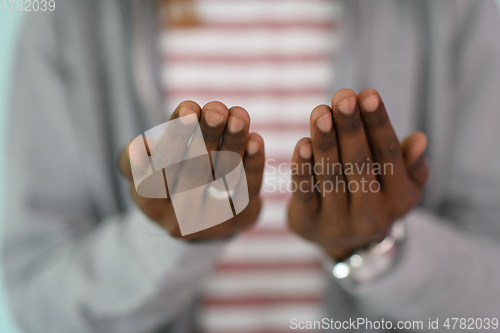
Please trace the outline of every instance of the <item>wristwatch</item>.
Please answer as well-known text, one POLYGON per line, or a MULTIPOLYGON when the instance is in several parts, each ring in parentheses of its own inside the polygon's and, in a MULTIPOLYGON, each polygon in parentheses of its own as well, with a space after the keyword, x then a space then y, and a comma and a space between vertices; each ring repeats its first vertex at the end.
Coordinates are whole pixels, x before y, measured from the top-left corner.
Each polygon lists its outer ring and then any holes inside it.
POLYGON ((355 283, 362 284, 375 280, 389 271, 396 261, 397 255, 400 250, 402 244, 406 238, 406 227, 404 221, 400 220, 393 225, 384 240, 379 243, 371 245, 368 249, 358 251, 345 260, 340 262, 335 262, 331 259, 324 263, 326 269, 332 272, 334 278, 338 280, 350 280, 355 283))

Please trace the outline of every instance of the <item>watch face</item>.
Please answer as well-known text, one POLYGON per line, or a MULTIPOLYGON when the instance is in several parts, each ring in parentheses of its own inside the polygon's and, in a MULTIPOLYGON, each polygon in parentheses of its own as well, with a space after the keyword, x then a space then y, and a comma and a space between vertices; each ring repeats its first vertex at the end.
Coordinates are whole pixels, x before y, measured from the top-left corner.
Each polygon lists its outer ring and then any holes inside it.
POLYGON ((343 262, 339 262, 333 267, 333 271, 332 272, 334 277, 338 279, 343 279, 349 276, 350 270, 349 266, 345 263, 343 262))

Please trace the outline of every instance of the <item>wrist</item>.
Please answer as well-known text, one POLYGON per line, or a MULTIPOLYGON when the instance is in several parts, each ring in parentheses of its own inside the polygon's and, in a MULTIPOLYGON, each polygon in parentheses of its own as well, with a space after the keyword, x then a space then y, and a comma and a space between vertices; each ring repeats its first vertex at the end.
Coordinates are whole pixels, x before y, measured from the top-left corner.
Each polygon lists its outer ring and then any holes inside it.
POLYGON ((346 260, 351 256, 359 252, 368 250, 375 245, 382 242, 391 232, 392 227, 388 229, 358 240, 343 241, 339 241, 333 246, 325 247, 324 249, 327 254, 336 262, 340 262, 346 260))
POLYGON ((401 247, 406 237, 405 223, 402 221, 395 223, 386 236, 381 242, 374 244, 365 250, 357 251, 342 261, 333 261, 325 262, 325 266, 331 273, 336 280, 349 280, 352 282, 361 284, 378 279, 387 273, 394 265, 401 247))

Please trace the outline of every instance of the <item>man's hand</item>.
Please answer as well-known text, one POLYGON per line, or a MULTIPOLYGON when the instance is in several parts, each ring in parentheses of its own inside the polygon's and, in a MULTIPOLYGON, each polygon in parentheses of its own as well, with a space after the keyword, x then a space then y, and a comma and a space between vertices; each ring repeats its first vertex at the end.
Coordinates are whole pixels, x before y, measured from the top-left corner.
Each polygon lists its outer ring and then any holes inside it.
POLYGON ((423 155, 426 145, 426 136, 418 132, 411 135, 400 144, 391 125, 383 103, 378 93, 372 89, 363 90, 358 96, 353 90, 343 89, 334 94, 331 107, 322 104, 312 111, 310 121, 311 138, 304 138, 299 141, 294 152, 292 167, 292 180, 297 186, 289 206, 288 219, 290 228, 299 235, 318 244, 332 257, 337 260, 342 260, 357 250, 367 247, 371 244, 382 240, 393 223, 418 204, 422 191, 427 179, 427 165, 423 155))
MULTIPOLYGON (((130 181, 130 192, 135 203, 148 217, 166 229, 173 237, 192 240, 225 238, 233 235, 247 228, 256 221, 261 207, 261 201, 259 195, 262 181, 265 157, 264 152, 264 144, 262 138, 257 133, 249 133, 250 117, 246 110, 240 107, 233 107, 229 109, 223 104, 219 102, 210 102, 202 108, 196 103, 191 101, 185 101, 178 106, 171 116, 172 120, 192 114, 196 114, 205 143, 207 151, 230 151, 238 153, 242 158, 246 173, 249 195, 249 204, 240 214, 225 222, 205 230, 184 236, 182 237, 172 203, 170 198, 166 199, 154 199, 141 197, 137 192, 132 181, 130 181)), ((131 162, 128 147, 122 151, 119 161, 119 166, 122 173, 128 178, 132 180, 131 162)), ((185 149, 185 147, 172 147, 172 149, 185 149)), ((169 141, 167 145, 176 143, 169 141)), ((179 170, 180 173, 186 170, 179 170)))

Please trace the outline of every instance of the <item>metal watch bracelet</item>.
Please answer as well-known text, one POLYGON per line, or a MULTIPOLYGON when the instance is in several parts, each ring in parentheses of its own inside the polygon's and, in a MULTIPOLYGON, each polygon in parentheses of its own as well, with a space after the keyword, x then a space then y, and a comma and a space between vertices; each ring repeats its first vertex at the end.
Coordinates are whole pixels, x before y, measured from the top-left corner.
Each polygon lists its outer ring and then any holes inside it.
POLYGON ((345 260, 340 262, 334 262, 332 259, 325 263, 325 268, 332 272, 333 276, 338 280, 350 280, 353 282, 362 284, 372 281, 380 277, 390 270, 396 259, 399 248, 406 238, 406 227, 404 221, 400 220, 392 226, 387 236, 380 243, 374 244, 367 249, 358 251, 345 260))

